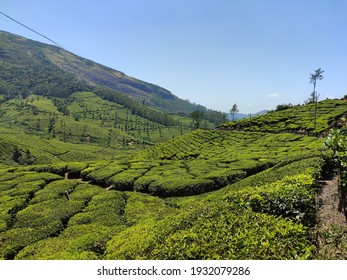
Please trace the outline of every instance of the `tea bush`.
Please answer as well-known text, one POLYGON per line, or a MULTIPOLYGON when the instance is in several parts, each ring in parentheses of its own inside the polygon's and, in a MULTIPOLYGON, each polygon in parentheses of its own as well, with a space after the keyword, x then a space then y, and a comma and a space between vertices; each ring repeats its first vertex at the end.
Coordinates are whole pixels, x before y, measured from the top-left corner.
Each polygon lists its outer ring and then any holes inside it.
POLYGON ((338 100, 324 100, 317 103, 317 118, 316 129, 314 132, 314 104, 310 104, 303 106, 300 105, 294 106, 285 110, 269 112, 265 115, 257 116, 250 119, 243 119, 236 122, 227 123, 220 126, 221 129, 241 130, 253 132, 256 131, 277 133, 282 132, 312 133, 321 133, 325 130, 329 129, 330 125, 346 113, 346 100, 338 100))
POLYGON ((84 224, 71 226, 62 232, 62 234, 57 237, 48 238, 35 242, 21 250, 17 255, 15 259, 36 260, 94 260, 101 259, 106 246, 107 241, 109 240, 120 231, 123 230, 123 227, 109 227, 94 223, 89 224, 84 224))
POLYGON ((258 213, 242 208, 223 203, 210 203, 203 205, 196 205, 178 215, 168 217, 157 223, 149 223, 137 225, 123 231, 114 237, 107 243, 106 254, 106 259, 306 259, 311 257, 314 248, 307 238, 307 231, 303 226, 279 217, 275 218, 266 214, 258 213))
POLYGON ((83 211, 73 216, 69 221, 69 226, 74 225, 82 224, 97 223, 101 225, 109 226, 122 225, 123 223, 122 215, 124 214, 125 203, 125 199, 122 193, 114 191, 112 192, 103 191, 93 196, 88 205, 83 211))

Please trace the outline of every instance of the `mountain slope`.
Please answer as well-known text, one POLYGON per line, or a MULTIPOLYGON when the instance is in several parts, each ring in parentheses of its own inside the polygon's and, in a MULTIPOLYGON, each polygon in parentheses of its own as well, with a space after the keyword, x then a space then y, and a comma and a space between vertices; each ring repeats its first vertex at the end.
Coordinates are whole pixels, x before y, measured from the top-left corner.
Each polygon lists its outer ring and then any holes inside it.
POLYGON ((77 76, 81 80, 85 81, 92 85, 101 85, 130 95, 141 100, 145 100, 150 101, 152 95, 165 99, 174 100, 179 99, 167 90, 155 85, 138 80, 128 76, 121 72, 91 61, 73 54, 64 50, 57 51, 53 49, 46 49, 45 52, 46 56, 50 59, 50 61, 62 69, 77 76))
POLYGON ((31 91, 37 94, 44 95, 55 95, 59 94, 59 97, 65 97, 74 92, 79 91, 86 91, 96 87, 102 87, 123 93, 139 101, 148 105, 153 106, 165 111, 176 112, 190 112, 201 108, 202 106, 192 104, 187 101, 180 99, 169 91, 159 86, 130 77, 121 72, 76 55, 61 48, 27 39, 4 31, 0 31, 0 56, 1 60, 0 79, 0 93, 15 92, 23 94, 27 94, 31 91))

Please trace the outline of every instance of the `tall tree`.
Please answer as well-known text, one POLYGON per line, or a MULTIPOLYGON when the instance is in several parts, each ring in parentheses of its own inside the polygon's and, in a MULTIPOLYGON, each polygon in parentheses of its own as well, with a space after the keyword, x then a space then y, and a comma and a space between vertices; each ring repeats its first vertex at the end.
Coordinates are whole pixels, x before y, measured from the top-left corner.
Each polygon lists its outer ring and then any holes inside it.
POLYGON ((234 103, 230 111, 230 114, 232 115, 232 119, 234 122, 235 118, 235 113, 236 115, 239 111, 236 103, 234 103))
POLYGON ((199 111, 195 111, 191 113, 191 116, 193 120, 195 129, 199 129, 201 125, 201 123, 204 117, 204 112, 199 111))
POLYGON ((322 75, 324 71, 319 68, 315 70, 314 74, 310 73, 310 83, 313 83, 313 91, 311 94, 312 101, 314 102, 314 130, 316 130, 317 109, 318 98, 319 96, 316 90, 316 86, 317 80, 321 80, 323 79, 323 75, 322 75))

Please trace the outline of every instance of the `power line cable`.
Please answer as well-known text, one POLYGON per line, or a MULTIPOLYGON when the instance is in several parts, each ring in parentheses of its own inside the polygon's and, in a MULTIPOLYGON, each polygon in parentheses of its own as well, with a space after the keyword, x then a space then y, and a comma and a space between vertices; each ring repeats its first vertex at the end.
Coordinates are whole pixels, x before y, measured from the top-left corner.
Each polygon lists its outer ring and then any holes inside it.
POLYGON ((0 13, 11 20, 24 27, 40 36, 46 39, 51 42, 55 45, 65 50, 65 48, 61 46, 61 45, 44 35, 38 32, 24 24, 9 16, 1 11, 0 12, 0 13))

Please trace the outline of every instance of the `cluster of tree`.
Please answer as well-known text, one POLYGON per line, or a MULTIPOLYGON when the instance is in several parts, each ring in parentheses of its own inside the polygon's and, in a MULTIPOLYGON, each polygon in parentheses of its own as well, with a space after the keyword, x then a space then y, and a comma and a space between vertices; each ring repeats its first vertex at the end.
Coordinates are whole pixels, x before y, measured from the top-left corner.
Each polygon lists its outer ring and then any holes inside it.
POLYGON ((178 125, 178 121, 177 121, 171 116, 167 113, 151 108, 145 105, 122 93, 112 90, 98 87, 93 89, 96 94, 105 100, 117 103, 121 105, 130 110, 133 115, 137 115, 139 116, 166 126, 178 125))
POLYGON ((0 93, 4 95, 5 102, 20 95, 24 98, 28 96, 31 92, 40 95, 55 97, 60 97, 64 98, 77 91, 81 91, 90 89, 90 86, 71 75, 65 72, 47 60, 45 60, 43 64, 41 60, 27 58, 23 60, 23 56, 20 56, 17 62, 9 61, 4 60, 0 69, 0 93))
POLYGON ((216 125, 218 125, 226 122, 227 120, 226 114, 221 112, 209 109, 205 111, 205 119, 215 124, 216 125))
POLYGON ((201 124, 203 120, 205 115, 204 112, 200 111, 195 111, 191 113, 191 118, 193 119, 193 123, 194 129, 199 129, 201 126, 201 124))
POLYGON ((0 78, 0 92, 5 96, 5 100, 12 99, 19 95, 25 97, 31 93, 42 95, 61 97, 65 97, 75 91, 86 90, 88 85, 62 70, 48 59, 45 53, 46 49, 53 48, 52 46, 43 47, 43 44, 29 40, 20 40, 11 34, 2 33, 1 36, 0 48, 6 53, 1 57, 0 78))
POLYGON ((275 111, 280 111, 288 109, 293 107, 294 105, 290 103, 288 104, 281 104, 277 105, 275 111))
POLYGON ((203 121, 208 121, 215 124, 216 125, 224 123, 228 120, 226 120, 226 115, 227 114, 216 111, 211 110, 207 110, 205 111, 193 111, 193 112, 189 114, 193 121, 193 128, 196 129, 202 128, 203 121))
POLYGON ((23 151, 17 147, 15 147, 12 152, 12 160, 17 163, 21 165, 29 165, 34 163, 36 159, 30 152, 28 149, 24 151, 23 151))
POLYGON ((56 109, 64 115, 69 115, 68 104, 67 100, 65 99, 58 98, 54 98, 53 100, 53 104, 58 108, 56 109))

